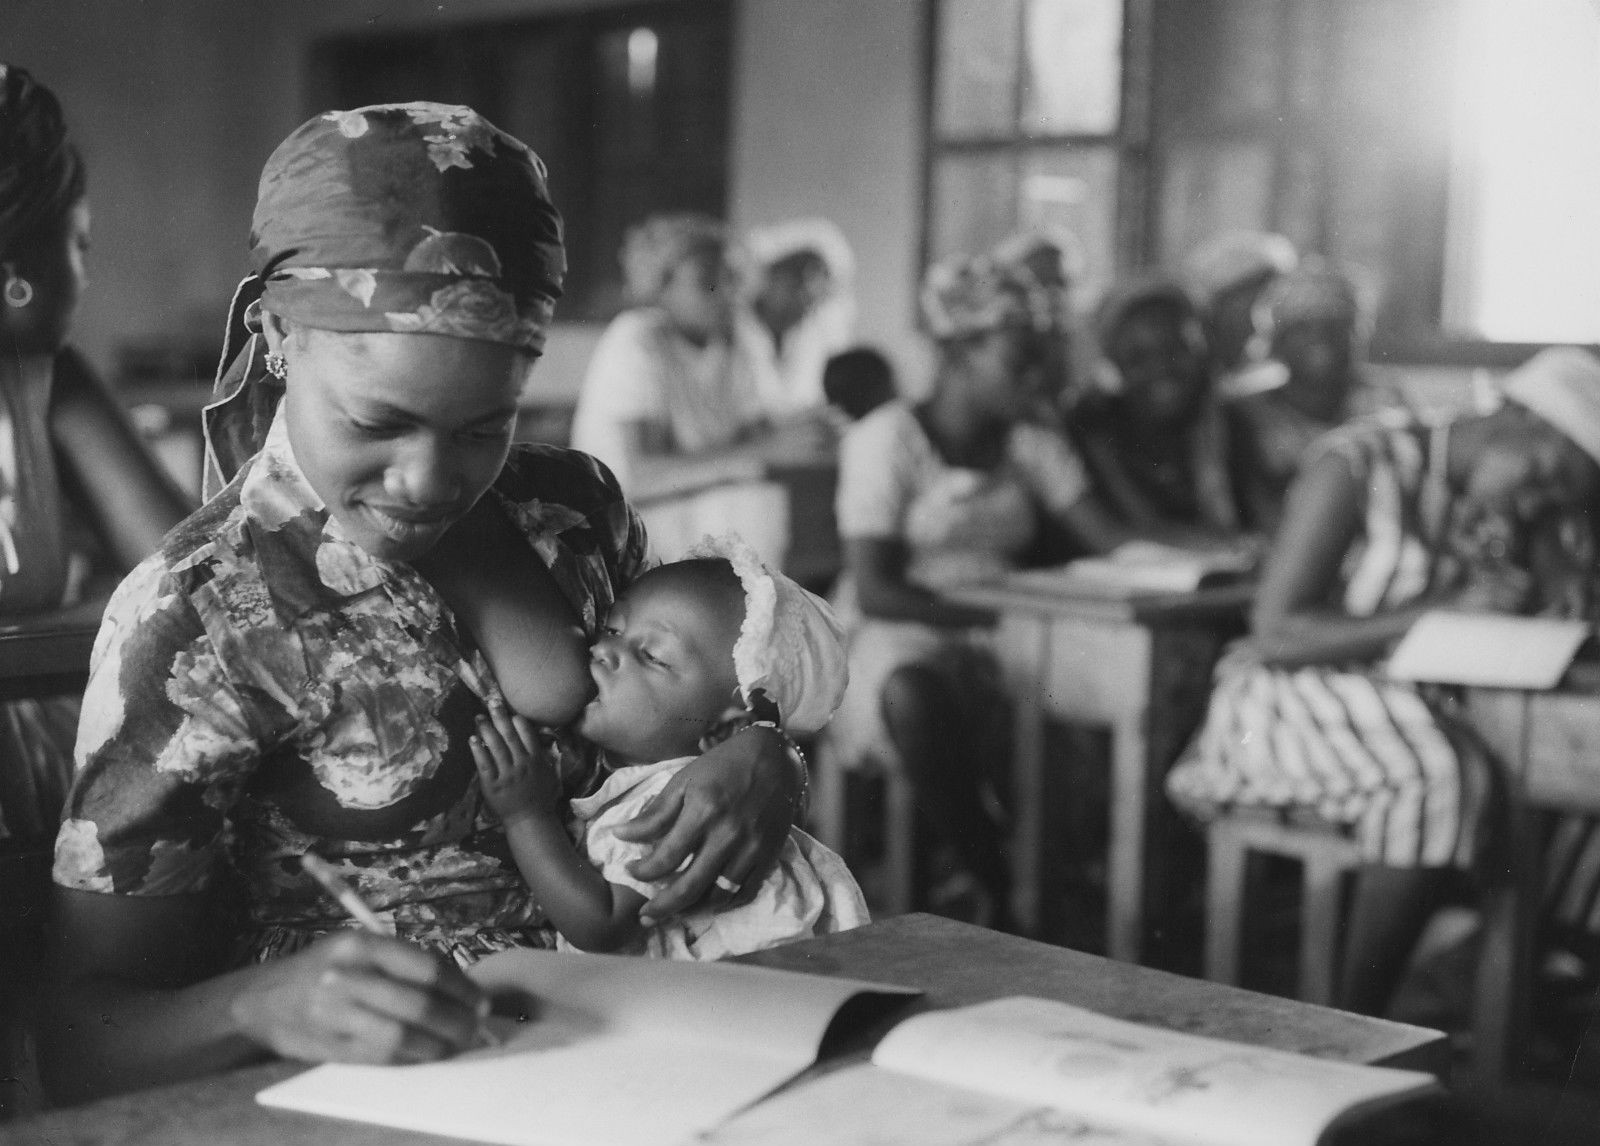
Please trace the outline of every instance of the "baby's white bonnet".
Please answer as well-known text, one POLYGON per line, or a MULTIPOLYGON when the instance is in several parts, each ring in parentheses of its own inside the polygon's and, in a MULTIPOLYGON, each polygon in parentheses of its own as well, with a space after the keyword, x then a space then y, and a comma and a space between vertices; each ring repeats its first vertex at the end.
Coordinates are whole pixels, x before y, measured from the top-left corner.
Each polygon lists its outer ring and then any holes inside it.
POLYGON ((705 538, 690 548, 685 558, 720 558, 728 561, 742 582, 746 604, 745 617, 733 653, 739 688, 747 702, 757 688, 777 705, 783 727, 794 735, 809 735, 823 728, 842 701, 848 678, 843 628, 826 602, 785 575, 770 568, 744 539, 732 534, 705 538))

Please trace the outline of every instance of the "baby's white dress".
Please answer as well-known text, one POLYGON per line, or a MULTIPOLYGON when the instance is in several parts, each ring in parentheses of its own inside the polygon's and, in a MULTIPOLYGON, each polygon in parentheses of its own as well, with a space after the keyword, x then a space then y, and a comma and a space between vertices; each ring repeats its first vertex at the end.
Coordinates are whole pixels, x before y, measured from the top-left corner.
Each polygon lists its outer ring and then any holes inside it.
MULTIPOLYGON (((803 831, 792 827, 775 865, 752 897, 733 906, 696 909, 652 927, 634 952, 664 959, 713 960, 766 948, 786 942, 855 928, 870 920, 860 888, 842 859, 803 831)), ((623 767, 612 771, 596 794, 571 801, 577 845, 610 883, 631 887, 650 898, 660 886, 632 876, 626 866, 643 855, 647 845, 620 840, 614 830, 632 820, 680 769, 695 758, 689 755, 652 764, 623 767)), ((564 938, 558 939, 558 949, 575 950, 564 938)))

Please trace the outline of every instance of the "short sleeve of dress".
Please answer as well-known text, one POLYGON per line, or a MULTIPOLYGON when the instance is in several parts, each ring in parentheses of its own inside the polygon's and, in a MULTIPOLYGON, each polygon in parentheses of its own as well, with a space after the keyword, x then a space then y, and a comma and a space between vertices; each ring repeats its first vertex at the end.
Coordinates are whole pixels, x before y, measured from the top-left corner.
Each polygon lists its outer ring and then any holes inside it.
POLYGON ((1090 481, 1085 463, 1065 435, 1042 426, 1024 423, 1013 428, 1008 447, 1010 460, 1031 491, 1049 511, 1058 513, 1069 509, 1089 491, 1090 481))
POLYGON ((915 487, 911 477, 916 464, 916 446, 922 434, 909 407, 897 401, 881 407, 850 427, 841 440, 835 514, 840 535, 844 539, 897 538, 904 534, 904 520, 915 487))
POLYGON ((53 878, 61 886, 91 891, 156 895, 198 892, 210 885, 224 862, 227 811, 261 749, 245 699, 230 677, 189 597, 157 555, 130 573, 108 604, 93 655, 91 677, 84 697, 75 755, 76 773, 57 840, 53 878))

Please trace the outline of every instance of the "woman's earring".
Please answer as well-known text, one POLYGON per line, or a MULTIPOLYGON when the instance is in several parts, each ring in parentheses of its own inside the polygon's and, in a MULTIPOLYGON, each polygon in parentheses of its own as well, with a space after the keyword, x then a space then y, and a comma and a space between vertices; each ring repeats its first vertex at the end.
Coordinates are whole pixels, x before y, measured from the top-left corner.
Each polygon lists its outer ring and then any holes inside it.
POLYGON ((268 373, 281 381, 287 378, 287 365, 285 356, 279 353, 268 352, 264 358, 264 366, 268 373))
POLYGON ((35 291, 30 282, 8 269, 6 281, 3 289, 3 293, 6 304, 15 309, 21 309, 27 307, 33 299, 35 291))

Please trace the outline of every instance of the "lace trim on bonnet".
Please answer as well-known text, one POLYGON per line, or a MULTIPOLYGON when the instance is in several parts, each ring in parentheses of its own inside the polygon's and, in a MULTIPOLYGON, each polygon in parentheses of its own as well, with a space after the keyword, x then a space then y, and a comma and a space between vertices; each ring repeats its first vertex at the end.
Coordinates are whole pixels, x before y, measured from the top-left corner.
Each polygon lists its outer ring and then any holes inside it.
POLYGON ((825 725, 841 702, 848 679, 842 627, 827 604, 788 577, 769 568, 750 545, 735 534, 704 538, 685 553, 685 558, 719 558, 730 562, 745 592, 745 616, 732 653, 741 694, 748 704, 758 688, 778 707, 783 728, 800 735, 812 734, 825 725))

